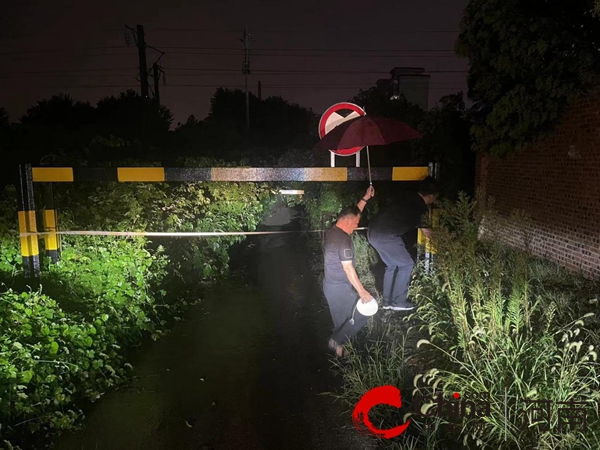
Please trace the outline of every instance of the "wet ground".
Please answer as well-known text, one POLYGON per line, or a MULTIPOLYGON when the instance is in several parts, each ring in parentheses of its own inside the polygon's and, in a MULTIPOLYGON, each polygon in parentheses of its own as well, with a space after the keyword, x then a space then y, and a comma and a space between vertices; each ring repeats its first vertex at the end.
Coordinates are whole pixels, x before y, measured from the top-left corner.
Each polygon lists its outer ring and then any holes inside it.
POLYGON ((362 436, 353 428, 349 411, 323 392, 338 390, 340 382, 331 372, 327 342, 332 322, 316 278, 310 271, 309 253, 299 235, 280 235, 275 238, 259 236, 245 242, 256 244, 252 249, 243 249, 233 263, 234 275, 211 291, 198 306, 194 307, 166 338, 142 347, 133 362, 136 378, 132 384, 107 395, 88 411, 84 431, 65 435, 56 441, 56 449, 63 450, 136 449, 154 450, 173 449, 215 450, 254 449, 301 449, 354 450, 375 448, 374 442, 362 436))

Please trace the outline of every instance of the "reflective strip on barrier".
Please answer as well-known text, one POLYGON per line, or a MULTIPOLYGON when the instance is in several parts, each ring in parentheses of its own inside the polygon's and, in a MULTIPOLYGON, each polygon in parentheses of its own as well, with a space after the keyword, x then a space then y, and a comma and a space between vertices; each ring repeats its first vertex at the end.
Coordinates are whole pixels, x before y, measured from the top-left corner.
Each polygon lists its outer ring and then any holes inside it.
POLYGON ((33 167, 32 172, 33 182, 74 182, 73 168, 67 167, 33 167))
POLYGON ((165 182, 165 169, 162 167, 140 168, 117 168, 117 178, 119 182, 165 182))
POLYGON ((43 210, 43 219, 44 231, 49 232, 49 234, 44 237, 45 241, 45 246, 46 250, 58 250, 59 247, 58 238, 56 231, 57 230, 55 216, 55 210, 43 210))
POLYGON ((394 167, 392 171, 392 181, 418 181, 423 179, 428 176, 428 167, 394 167))
POLYGON ((19 211, 18 214, 19 225, 21 240, 21 252, 23 257, 35 256, 39 255, 39 253, 35 215, 35 211, 19 211))

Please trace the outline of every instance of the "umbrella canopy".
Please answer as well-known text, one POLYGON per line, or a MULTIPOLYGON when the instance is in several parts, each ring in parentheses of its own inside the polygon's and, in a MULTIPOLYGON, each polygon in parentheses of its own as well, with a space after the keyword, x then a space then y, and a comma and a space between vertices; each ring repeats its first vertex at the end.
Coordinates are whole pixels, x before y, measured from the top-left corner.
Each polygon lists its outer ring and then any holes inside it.
MULTIPOLYGON (((385 145, 398 142, 420 138, 422 134, 405 123, 395 119, 369 116, 363 116, 345 122, 335 128, 328 133, 318 142, 314 148, 316 150, 338 150, 334 152, 340 155, 344 155, 344 149, 352 149, 355 147, 379 145, 385 145)), ((351 154, 354 152, 350 151, 345 154, 351 154)))

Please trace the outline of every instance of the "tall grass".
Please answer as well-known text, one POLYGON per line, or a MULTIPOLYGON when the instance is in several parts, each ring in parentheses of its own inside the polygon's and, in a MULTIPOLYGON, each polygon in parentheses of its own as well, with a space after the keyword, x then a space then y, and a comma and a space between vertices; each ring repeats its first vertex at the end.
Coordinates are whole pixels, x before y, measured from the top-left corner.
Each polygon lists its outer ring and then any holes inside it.
MULTIPOLYGON (((501 245, 492 235, 497 214, 492 210, 482 210, 476 202, 461 196, 456 203, 442 205, 439 224, 435 232, 435 241, 438 251, 431 274, 419 271, 411 287, 411 295, 418 304, 418 311, 407 319, 414 325, 404 332, 407 337, 416 333, 422 335, 414 355, 411 348, 396 357, 387 350, 398 337, 401 323, 391 321, 389 329, 374 327, 370 332, 373 343, 364 353, 354 352, 342 370, 345 380, 343 396, 350 404, 375 383, 400 386, 404 399, 407 384, 414 387, 412 394, 429 395, 463 393, 467 396, 490 392, 490 415, 486 417, 462 418, 458 431, 436 428, 436 439, 444 440, 446 449, 454 443, 463 448, 526 449, 600 449, 600 424, 597 402, 600 396, 596 348, 598 339, 596 284, 566 272, 556 266, 534 259, 525 251, 510 249, 501 245), (560 402, 585 402, 587 425, 559 430, 560 402), (550 400, 550 431, 543 431, 541 423, 529 423, 525 411, 526 401, 550 400), (482 227, 490 230, 485 241, 480 239, 482 227), (475 420, 483 420, 482 427, 475 427, 475 420)), ((388 410, 377 413, 381 423, 393 422, 395 415, 388 410)), ((415 434, 423 423, 419 416, 407 413, 414 421, 409 428, 415 434)), ((431 435, 414 436, 426 449, 431 435)), ((393 448, 405 448, 406 441, 399 440, 389 443, 393 448)), ((423 405, 422 411, 435 412, 436 404, 423 405)))
POLYGON ((483 418, 486 427, 476 432, 471 423, 474 419, 465 418, 462 435, 464 445, 470 444, 490 448, 600 448, 600 424, 595 403, 599 396, 597 356, 593 343, 594 337, 585 327, 595 313, 585 312, 580 303, 585 299, 575 298, 567 292, 545 288, 545 277, 540 277, 540 262, 534 262, 526 252, 503 247, 494 239, 483 242, 477 237, 485 219, 489 227, 496 214, 493 210, 482 211, 475 202, 469 202, 463 195, 456 204, 444 204, 435 238, 438 249, 435 273, 420 278, 413 288, 419 303, 418 315, 425 323, 431 339, 420 341, 418 346, 427 348, 431 367, 415 377, 415 390, 427 394, 437 389, 445 392, 490 393, 491 415, 483 418), (567 432, 558 430, 560 402, 586 401, 588 430, 577 429, 567 432), (540 426, 529 426, 523 411, 527 400, 551 400, 550 431, 543 431, 540 426), (508 399, 505 413, 504 394, 508 399))

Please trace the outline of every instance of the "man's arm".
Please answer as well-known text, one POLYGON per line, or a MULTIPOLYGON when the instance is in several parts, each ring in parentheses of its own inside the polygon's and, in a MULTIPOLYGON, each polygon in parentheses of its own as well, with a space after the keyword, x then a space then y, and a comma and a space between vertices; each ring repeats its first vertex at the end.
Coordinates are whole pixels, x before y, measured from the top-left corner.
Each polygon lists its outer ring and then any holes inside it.
POLYGON ((366 191, 364 197, 360 199, 357 205, 362 214, 364 207, 367 204, 368 200, 374 196, 374 189, 371 185, 366 191))
POLYGON ((363 303, 370 301, 371 295, 363 286, 359 279, 354 267, 351 261, 341 261, 343 269, 347 276, 349 281, 358 293, 363 303))

